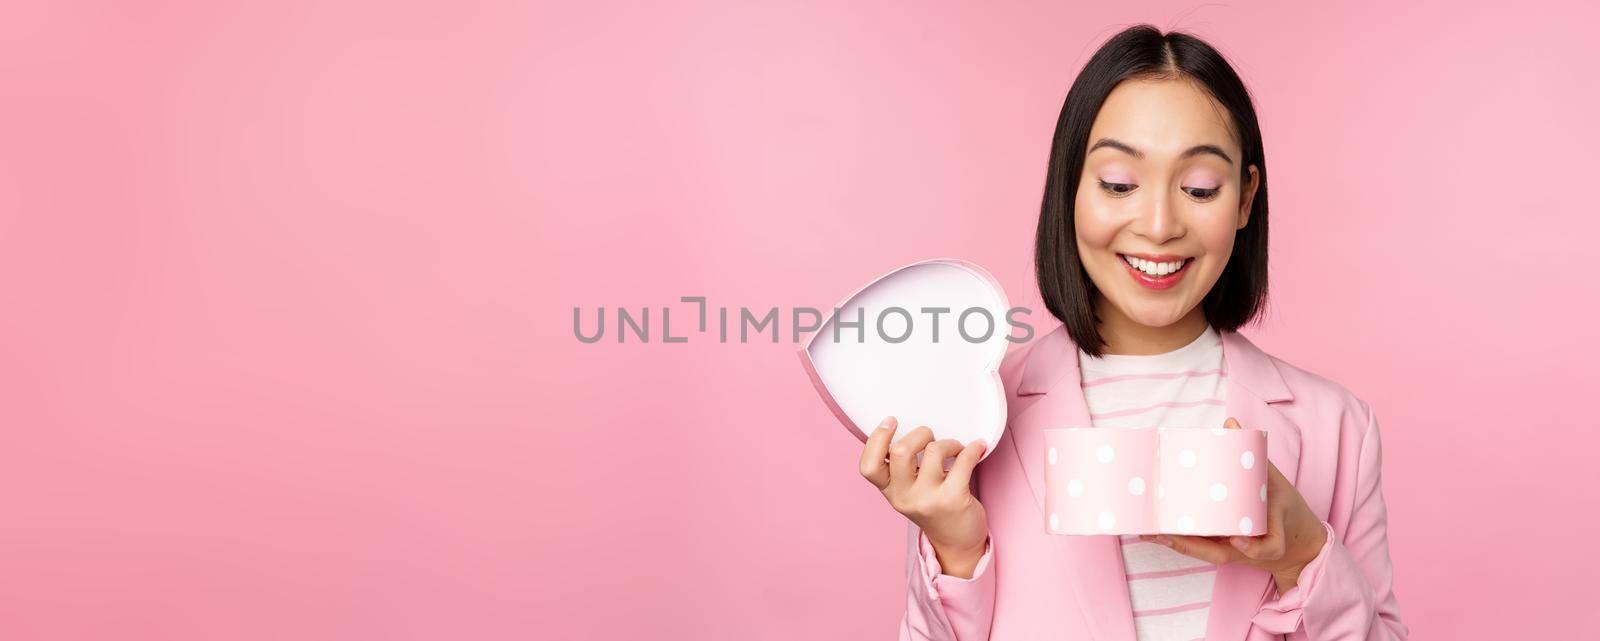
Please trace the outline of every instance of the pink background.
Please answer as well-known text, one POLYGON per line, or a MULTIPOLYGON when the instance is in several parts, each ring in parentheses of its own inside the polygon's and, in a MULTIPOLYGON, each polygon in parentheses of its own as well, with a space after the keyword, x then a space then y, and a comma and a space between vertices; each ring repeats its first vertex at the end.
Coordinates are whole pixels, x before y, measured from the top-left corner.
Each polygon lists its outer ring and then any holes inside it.
POLYGON ((1255 2, 913 7, 905 3, 621 4, 270 2, 234 9, 211 2, 24 2, 0 7, 0 638, 14 639, 890 638, 903 608, 904 522, 855 471, 860 444, 830 417, 785 343, 581 344, 572 336, 572 308, 670 306, 690 318, 678 296, 707 295, 713 307, 825 306, 887 268, 927 257, 962 256, 992 269, 1016 303, 1042 310, 1030 278, 1030 248, 1050 135, 1067 86, 1096 44, 1122 25, 1140 21, 1192 29, 1225 49, 1258 97, 1270 162, 1274 265, 1271 313, 1249 336, 1270 353, 1343 383, 1374 406, 1382 426, 1397 592, 1407 625, 1429 639, 1564 637, 1600 626, 1592 588, 1600 434, 1593 416, 1600 218, 1591 189, 1600 158, 1592 8, 1531 3, 1302 6, 1255 2))

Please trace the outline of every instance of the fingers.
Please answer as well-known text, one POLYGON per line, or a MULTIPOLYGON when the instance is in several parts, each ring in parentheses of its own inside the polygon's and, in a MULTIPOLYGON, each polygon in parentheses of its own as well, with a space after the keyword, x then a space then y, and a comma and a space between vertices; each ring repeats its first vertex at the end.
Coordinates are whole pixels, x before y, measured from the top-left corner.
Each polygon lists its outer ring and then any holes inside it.
POLYGON ((890 472, 889 491, 902 492, 910 488, 916 477, 916 457, 933 439, 932 430, 925 426, 919 426, 908 433, 892 444, 889 449, 889 466, 890 472))
POLYGON ((1275 540, 1278 550, 1278 555, 1281 556, 1284 547, 1287 540, 1284 518, 1283 518, 1286 511, 1285 507, 1281 505, 1274 507, 1269 505, 1268 522, 1268 533, 1265 537, 1275 540))
POLYGON ((945 459, 955 455, 963 449, 961 443, 955 439, 941 439, 930 444, 923 449, 922 460, 915 486, 930 488, 938 486, 944 479, 945 475, 943 465, 945 459))
POLYGON ((1241 424, 1233 417, 1230 417, 1226 419, 1224 426, 1225 429, 1243 429, 1241 424))
POLYGON ((968 487, 973 470, 987 449, 987 443, 982 439, 978 439, 969 444, 961 451, 952 467, 946 474, 945 485, 951 487, 968 487))
POLYGON ((1245 557, 1252 560, 1267 562, 1281 560, 1287 551, 1287 539, 1284 528, 1282 506, 1269 506, 1268 517, 1268 534, 1254 537, 1233 536, 1230 542, 1245 557))
POLYGON ((890 472, 886 461, 893 435, 897 427, 897 420, 892 416, 884 419, 868 438, 862 452, 860 463, 860 474, 880 490, 888 486, 890 478, 890 472))
POLYGON ((1160 543, 1164 536, 1167 540, 1166 544, 1177 552, 1217 565, 1222 565, 1234 560, 1240 555, 1232 546, 1198 536, 1163 534, 1155 536, 1156 542, 1160 543))

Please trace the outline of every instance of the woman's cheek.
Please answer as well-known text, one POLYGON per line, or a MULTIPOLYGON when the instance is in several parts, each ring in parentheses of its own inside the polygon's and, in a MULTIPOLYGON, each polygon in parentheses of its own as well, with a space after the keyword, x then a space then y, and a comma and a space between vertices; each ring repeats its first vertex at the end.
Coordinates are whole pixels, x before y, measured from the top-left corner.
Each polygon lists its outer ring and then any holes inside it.
POLYGON ((1078 236, 1092 249, 1106 249, 1116 234, 1115 213, 1106 211, 1101 205, 1094 203, 1081 203, 1075 215, 1078 236))
POLYGON ((1205 243, 1208 257, 1215 257, 1206 267, 1206 273, 1209 278, 1219 276, 1226 266, 1234 246, 1234 237, 1230 232, 1229 234, 1210 239, 1205 243))
POLYGON ((1098 187, 1095 191, 1086 193, 1080 192, 1075 211, 1075 219, 1096 229, 1108 231, 1108 238, 1114 235, 1118 226, 1122 224, 1125 214, 1133 205, 1130 198, 1114 198, 1098 192, 1098 187))
POLYGON ((1205 244, 1209 252, 1219 255, 1226 256, 1230 255, 1237 233, 1237 218, 1228 210, 1222 210, 1206 219, 1205 236, 1205 244))

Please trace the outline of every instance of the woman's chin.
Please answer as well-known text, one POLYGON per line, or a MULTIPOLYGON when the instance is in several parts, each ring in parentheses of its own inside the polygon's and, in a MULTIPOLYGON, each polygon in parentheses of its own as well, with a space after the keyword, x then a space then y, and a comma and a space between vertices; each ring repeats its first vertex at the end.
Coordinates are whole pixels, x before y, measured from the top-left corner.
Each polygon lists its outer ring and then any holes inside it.
POLYGON ((1188 309, 1179 309, 1164 305, 1160 306, 1147 306, 1135 305, 1128 309, 1127 315, 1129 319, 1143 326, 1155 328, 1166 327, 1178 323, 1188 314, 1188 309))

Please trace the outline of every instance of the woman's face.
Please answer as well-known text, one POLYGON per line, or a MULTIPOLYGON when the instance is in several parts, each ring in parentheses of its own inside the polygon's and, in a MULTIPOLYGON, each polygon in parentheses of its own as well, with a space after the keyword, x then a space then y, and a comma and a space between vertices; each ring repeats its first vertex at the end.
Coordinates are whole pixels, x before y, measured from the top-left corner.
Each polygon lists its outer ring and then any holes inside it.
POLYGON ((1075 204, 1076 244, 1085 269, 1104 299, 1095 302, 1103 322, 1118 322, 1118 315, 1144 326, 1163 327, 1175 323, 1197 308, 1222 272, 1232 252, 1236 230, 1246 226, 1257 179, 1256 167, 1248 167, 1248 184, 1241 184, 1241 150, 1225 108, 1194 82, 1181 78, 1168 80, 1131 80, 1121 83, 1109 95, 1093 123, 1075 204))

